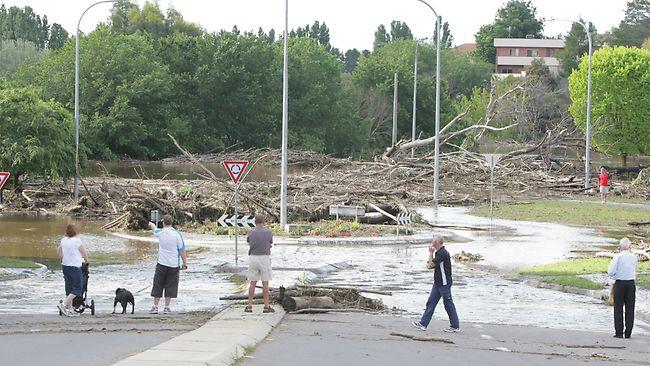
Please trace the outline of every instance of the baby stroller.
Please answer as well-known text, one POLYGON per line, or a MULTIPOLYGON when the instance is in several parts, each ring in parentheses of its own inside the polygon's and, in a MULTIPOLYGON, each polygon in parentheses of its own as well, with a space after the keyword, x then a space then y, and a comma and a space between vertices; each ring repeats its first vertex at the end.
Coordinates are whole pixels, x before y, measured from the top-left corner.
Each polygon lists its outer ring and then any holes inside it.
MULTIPOLYGON (((88 303, 87 295, 88 285, 89 271, 89 267, 88 263, 83 263, 81 269, 82 267, 83 285, 83 291, 81 296, 76 296, 73 300, 73 308, 75 312, 80 314, 84 312, 86 309, 90 309, 91 315, 95 316, 95 302, 91 299, 88 303)), ((62 316, 63 314, 59 309, 59 315, 62 316)))

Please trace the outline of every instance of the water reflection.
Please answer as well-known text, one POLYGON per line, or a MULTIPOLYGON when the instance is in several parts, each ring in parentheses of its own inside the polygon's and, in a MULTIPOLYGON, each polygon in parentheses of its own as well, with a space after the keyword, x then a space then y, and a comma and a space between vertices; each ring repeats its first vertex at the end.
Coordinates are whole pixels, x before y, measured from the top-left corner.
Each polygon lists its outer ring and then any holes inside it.
POLYGON ((117 238, 100 229, 101 223, 76 220, 72 218, 56 216, 10 215, 0 215, 0 256, 28 259, 44 264, 50 268, 60 268, 60 260, 57 255, 56 249, 65 232, 66 225, 71 223, 76 225, 80 238, 90 253, 92 263, 112 263, 138 260, 152 257, 155 253, 155 243, 117 238))
MULTIPOLYGON (((596 299, 531 287, 523 283, 505 279, 501 273, 528 266, 565 259, 571 250, 609 242, 608 238, 597 235, 594 231, 552 224, 534 223, 518 223, 495 220, 492 231, 476 231, 458 228, 445 229, 454 234, 468 238, 468 242, 447 244, 447 248, 453 254, 463 250, 483 255, 485 267, 454 264, 455 298, 462 321, 470 321, 590 330, 609 332, 611 327, 611 309, 596 299)), ((422 312, 432 281, 432 273, 425 268, 427 253, 426 245, 288 245, 279 243, 274 246, 272 260, 275 267, 294 268, 274 272, 273 286, 294 284, 301 278, 314 278, 307 269, 322 266, 327 263, 347 262, 352 268, 335 272, 317 281, 338 286, 357 286, 391 290, 395 295, 382 297, 387 305, 401 308, 414 315, 422 312)), ((102 255, 131 258, 135 260, 121 265, 92 266, 88 296, 95 299, 99 312, 111 312, 115 287, 125 287, 135 293, 137 311, 146 311, 151 302, 149 291, 155 263, 155 241, 150 237, 131 235, 120 237, 101 232, 94 223, 79 223, 86 244, 92 256, 102 255)), ((180 296, 175 305, 177 310, 203 310, 222 304, 218 297, 237 290, 237 286, 229 281, 230 273, 216 273, 214 265, 234 260, 234 245, 231 239, 206 235, 186 235, 189 249, 203 246, 204 250, 189 256, 190 269, 181 275, 180 296)), ((52 258, 52 251, 60 239, 67 220, 59 218, 0 217, 1 240, 0 249, 17 256, 52 258)), ((63 278, 58 270, 42 276, 1 283, 0 300, 0 313, 51 313, 56 311, 55 304, 63 295, 63 278)), ((487 227, 490 220, 469 216, 463 208, 441 208, 436 219, 432 210, 422 210, 423 217, 441 224, 487 227)), ((247 266, 245 248, 240 245, 240 266, 247 266)), ((445 316, 441 306, 436 316, 445 316)))

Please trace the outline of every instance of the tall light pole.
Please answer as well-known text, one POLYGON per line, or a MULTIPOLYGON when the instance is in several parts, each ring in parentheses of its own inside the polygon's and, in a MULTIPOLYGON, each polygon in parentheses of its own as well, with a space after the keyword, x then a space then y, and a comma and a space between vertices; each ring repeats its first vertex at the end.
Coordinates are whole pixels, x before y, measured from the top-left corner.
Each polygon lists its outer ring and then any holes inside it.
POLYGON ((75 45, 75 107, 74 111, 75 131, 75 166, 74 189, 74 195, 75 199, 79 198, 79 190, 78 186, 79 174, 79 135, 80 131, 79 120, 79 32, 80 24, 86 12, 96 5, 104 3, 114 3, 118 0, 103 0, 92 4, 83 12, 79 19, 76 30, 75 45))
MULTIPOLYGON (((416 137, 416 111, 417 89, 418 63, 418 47, 419 43, 416 39, 415 55, 414 62, 414 83, 413 100, 412 123, 412 141, 415 141, 416 137)), ((411 148, 411 156, 413 159, 414 155, 415 148, 411 148)))
POLYGON ((283 97, 282 120, 282 141, 281 164, 281 173, 280 224, 282 230, 287 230, 287 208, 288 162, 288 39, 289 35, 288 28, 288 0, 285 0, 285 21, 284 44, 284 59, 283 82, 283 97))
POLYGON ((441 18, 431 5, 429 5, 425 0, 416 0, 427 6, 434 14, 436 18, 436 87, 435 135, 434 160, 434 199, 435 205, 437 208, 439 201, 439 153, 440 143, 439 139, 440 123, 440 60, 441 26, 441 18))
POLYGON ((588 40, 588 69, 587 92, 587 118, 586 125, 585 158, 585 176, 584 189, 586 190, 590 188, 590 147, 591 131, 590 133, 591 125, 591 96, 592 74, 592 64, 593 48, 592 37, 590 32, 589 25, 580 20, 574 21, 563 19, 552 18, 548 21, 561 21, 580 24, 586 32, 588 40))
POLYGON ((392 137, 392 142, 391 146, 393 147, 396 145, 397 141, 397 107, 398 95, 397 97, 398 89, 398 74, 396 73, 394 74, 393 93, 393 114, 392 137))

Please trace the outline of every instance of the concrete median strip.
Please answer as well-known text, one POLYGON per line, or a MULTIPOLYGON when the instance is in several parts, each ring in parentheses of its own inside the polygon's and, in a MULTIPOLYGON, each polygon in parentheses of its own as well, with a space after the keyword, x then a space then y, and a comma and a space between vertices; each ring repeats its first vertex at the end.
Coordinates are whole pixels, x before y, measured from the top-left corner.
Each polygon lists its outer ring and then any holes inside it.
POLYGON ((243 313, 243 307, 231 307, 219 313, 203 326, 193 331, 181 335, 141 353, 137 354, 118 362, 113 366, 133 366, 164 365, 195 366, 201 365, 214 366, 222 366, 231 365, 246 354, 246 350, 254 346, 265 338, 282 319, 285 313, 281 308, 276 308, 276 313, 266 314, 261 313, 261 306, 254 307, 254 313, 243 313))

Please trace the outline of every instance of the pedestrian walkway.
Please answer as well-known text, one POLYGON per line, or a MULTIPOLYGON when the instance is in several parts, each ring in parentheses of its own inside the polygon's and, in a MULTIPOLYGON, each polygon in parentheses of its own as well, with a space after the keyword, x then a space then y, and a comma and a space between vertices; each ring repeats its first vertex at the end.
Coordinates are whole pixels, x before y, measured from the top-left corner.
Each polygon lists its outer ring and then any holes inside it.
POLYGON ((152 365, 163 366, 196 366, 200 365, 217 366, 231 365, 247 354, 254 346, 265 338, 284 316, 284 311, 278 307, 274 314, 262 314, 262 305, 254 307, 254 313, 243 313, 243 306, 231 307, 219 313, 203 326, 193 331, 181 335, 141 353, 135 355, 118 362, 113 366, 148 366, 152 365))

